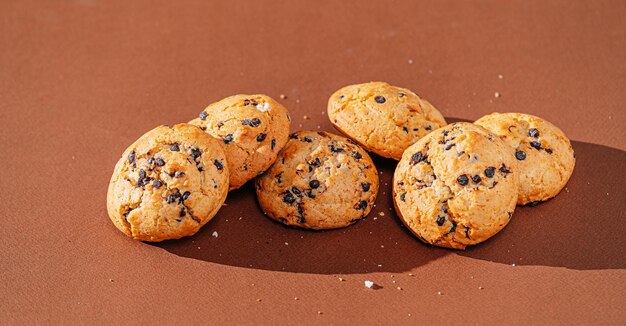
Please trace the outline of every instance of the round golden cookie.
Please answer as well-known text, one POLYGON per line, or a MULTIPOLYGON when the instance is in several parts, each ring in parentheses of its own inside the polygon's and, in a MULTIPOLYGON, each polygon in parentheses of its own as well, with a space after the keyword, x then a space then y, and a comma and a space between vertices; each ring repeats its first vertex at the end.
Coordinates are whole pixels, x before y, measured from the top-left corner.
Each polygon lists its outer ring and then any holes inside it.
POLYGON ((228 192, 228 168, 224 153, 217 140, 205 133, 195 126, 187 124, 179 124, 172 127, 160 126, 146 133, 127 148, 116 165, 108 187, 107 206, 109 217, 117 228, 134 239, 144 241, 159 241, 193 235, 216 214, 224 202, 228 192))
POLYGON ((543 119, 532 115, 516 113, 492 113, 479 119, 474 123, 487 129, 501 138, 515 150, 515 156, 518 161, 520 178, 518 200, 518 205, 534 204, 556 196, 565 186, 573 172, 575 164, 575 156, 569 139, 558 127, 543 119))
POLYGON ((264 212, 271 218, 288 225, 314 229, 327 229, 344 227, 364 218, 370 211, 375 201, 379 186, 377 170, 367 152, 346 138, 325 132, 300 131, 291 135, 289 140, 276 161, 267 172, 256 179, 256 190, 259 203, 264 212))
POLYGON ((459 249, 485 241, 505 227, 512 215, 516 206, 518 181, 517 163, 510 147, 500 139, 483 128, 470 123, 454 123, 434 131, 420 140, 405 151, 394 173, 393 186, 394 207, 401 220, 421 241, 438 246, 459 249))
POLYGON ((383 82, 371 82, 369 83, 346 86, 335 92, 330 98, 328 104, 328 111, 329 119, 336 129, 364 147, 364 148, 381 156, 399 160, 405 149, 433 130, 445 125, 446 122, 440 112, 429 103, 408 89, 392 86, 383 82))
POLYGON ((233 95, 210 105, 200 113, 199 117, 189 122, 199 127, 220 140, 226 155, 230 172, 230 191, 238 188, 267 169, 274 161, 278 153, 287 142, 290 128, 290 117, 286 108, 268 96, 264 95, 233 95))

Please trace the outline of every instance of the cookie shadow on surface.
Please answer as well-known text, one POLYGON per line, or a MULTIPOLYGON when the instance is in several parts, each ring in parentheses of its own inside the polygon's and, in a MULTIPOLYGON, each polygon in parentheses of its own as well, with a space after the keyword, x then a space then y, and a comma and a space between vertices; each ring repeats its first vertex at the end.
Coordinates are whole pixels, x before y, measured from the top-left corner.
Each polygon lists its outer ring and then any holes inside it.
POLYGON ((534 265, 560 267, 579 270, 606 269, 626 269, 626 256, 624 252, 626 244, 626 175, 623 171, 626 166, 626 152, 605 146, 582 142, 572 141, 577 160, 574 172, 568 183, 558 196, 534 207, 527 206, 517 207, 510 223, 504 230, 484 244, 469 248, 463 252, 457 252, 458 255, 517 266, 534 265))
MULTIPOLYGON (((392 177, 397 161, 372 155, 380 175, 380 188, 375 207, 366 219, 346 228, 323 231, 313 231, 284 226, 264 216, 258 205, 252 181, 228 195, 227 205, 221 209, 217 216, 193 237, 153 244, 176 255, 226 265, 265 270, 321 274, 342 274, 380 272, 400 272, 409 271, 449 254, 485 261, 505 264, 550 266, 581 270, 600 269, 626 269, 626 257, 622 252, 626 246, 626 177, 625 173, 626 152, 605 146, 581 142, 572 142, 577 155, 576 169, 567 186, 558 197, 534 207, 518 207, 509 225, 501 232, 485 243, 460 251, 437 248, 423 244, 406 230, 395 214, 391 197, 392 177)), ((462 119, 448 118, 448 122, 467 121, 462 119)))

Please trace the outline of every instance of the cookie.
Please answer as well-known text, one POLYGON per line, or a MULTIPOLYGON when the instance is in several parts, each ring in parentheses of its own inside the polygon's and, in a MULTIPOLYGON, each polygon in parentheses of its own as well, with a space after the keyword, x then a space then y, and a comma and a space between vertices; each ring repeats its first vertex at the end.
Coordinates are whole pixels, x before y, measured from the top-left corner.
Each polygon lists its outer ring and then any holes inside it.
POLYGON ((144 241, 159 241, 193 235, 205 224, 212 219, 224 202, 228 192, 228 168, 225 155, 218 141, 194 126, 187 124, 179 124, 172 127, 160 126, 146 133, 127 148, 116 165, 108 187, 107 206, 109 217, 117 228, 134 239, 144 241))
POLYGON ((291 135, 289 140, 276 161, 267 172, 256 179, 256 192, 260 206, 267 216, 284 224, 313 229, 327 229, 345 227, 367 216, 373 206, 378 192, 379 184, 377 170, 367 152, 346 138, 325 132, 300 131, 291 135))
POLYGON ((573 172, 575 164, 575 156, 569 139, 558 127, 543 119, 532 115, 516 113, 492 113, 479 119, 474 123, 487 129, 501 138, 515 150, 515 156, 518 161, 520 178, 518 200, 518 205, 533 204, 552 198, 557 195, 565 186, 573 172))
POLYGON ((372 82, 363 84, 352 85, 340 89, 331 96, 328 103, 328 117, 336 129, 362 146, 369 151, 384 157, 399 160, 405 149, 432 131, 447 124, 443 116, 431 104, 408 89, 392 86, 383 82, 372 82))
POLYGON ((286 108, 268 96, 264 95, 233 95, 210 105, 200 113, 199 117, 189 122, 201 128, 211 135, 219 139, 226 154, 230 173, 230 191, 238 188, 267 169, 274 161, 278 153, 288 140, 291 120, 286 108))
POLYGON ((518 167, 511 148, 499 138, 483 128, 470 123, 454 123, 437 130, 421 139, 405 151, 395 171, 393 181, 393 196, 395 209, 402 222, 422 241, 436 246, 459 249, 482 242, 493 236, 507 225, 516 207, 518 180, 518 167))

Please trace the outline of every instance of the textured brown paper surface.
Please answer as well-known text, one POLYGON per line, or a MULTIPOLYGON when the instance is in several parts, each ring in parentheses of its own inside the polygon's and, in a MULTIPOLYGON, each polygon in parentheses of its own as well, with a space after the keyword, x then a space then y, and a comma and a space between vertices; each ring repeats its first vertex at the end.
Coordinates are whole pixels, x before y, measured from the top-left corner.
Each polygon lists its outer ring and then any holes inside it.
POLYGON ((0 170, 0 316, 4 323, 177 323, 308 324, 317 323, 412 324, 434 322, 447 324, 626 323, 626 280, 626 142, 624 106, 626 102, 626 1, 607 1, 109 1, 84 0, 78 1, 3 1, 0 5, 0 170), (341 86, 378 79, 412 89, 433 103, 450 121, 473 120, 492 111, 515 111, 539 115, 561 127, 573 141, 578 163, 567 188, 557 198, 534 208, 519 207, 505 230, 487 242, 463 252, 426 247, 403 228, 391 210, 390 179, 396 162, 374 157, 382 173, 378 204, 367 219, 342 230, 314 232, 284 227, 262 216, 250 184, 230 194, 225 208, 194 237, 154 245, 133 241, 114 228, 106 215, 106 188, 114 166, 123 150, 139 136, 157 125, 188 121, 210 103, 235 93, 266 93, 283 103, 293 113, 293 129, 333 130, 324 112, 329 95, 341 86), (364 287, 365 279, 383 287, 375 291, 364 287))

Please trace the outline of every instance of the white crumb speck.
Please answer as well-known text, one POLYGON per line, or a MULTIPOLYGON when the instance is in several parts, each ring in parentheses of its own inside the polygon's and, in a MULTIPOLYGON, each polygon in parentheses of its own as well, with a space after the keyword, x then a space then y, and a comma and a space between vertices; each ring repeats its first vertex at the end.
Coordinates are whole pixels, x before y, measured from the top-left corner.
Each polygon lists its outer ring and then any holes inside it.
POLYGON ((256 107, 259 111, 264 112, 271 110, 268 102, 263 103, 265 104, 258 104, 256 107))
POLYGON ((306 115, 304 115, 303 118, 304 120, 308 120, 310 118, 306 115))
POLYGON ((409 59, 408 62, 408 64, 413 64, 413 60, 411 59, 409 59))
POLYGON ((494 95, 494 97, 498 98, 501 97, 501 93, 497 92, 495 92, 494 95))
POLYGON ((337 278, 340 279, 338 280, 342 282, 345 281, 345 279, 341 277, 337 278))
POLYGON ((516 267, 516 264, 512 264, 512 267, 516 267))
POLYGON ((505 77, 501 74, 498 74, 498 79, 502 79, 505 77))
POLYGON ((383 217, 384 215, 385 217, 385 213, 383 212, 379 212, 379 216, 383 217))
POLYGON ((288 242, 283 243, 287 246, 289 245, 288 242))
POLYGON ((440 291, 436 293, 439 295, 443 295, 444 294, 440 291))
POLYGON ((212 236, 217 238, 218 236, 218 232, 216 231, 215 230, 212 234, 212 236))
POLYGON ((374 284, 374 282, 367 280, 365 281, 364 282, 365 287, 369 288, 373 288, 374 284))
POLYGON ((379 264, 376 266, 381 267, 382 267, 382 264, 379 264))

